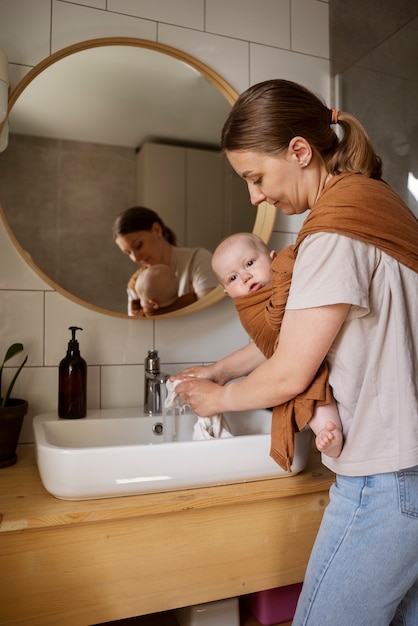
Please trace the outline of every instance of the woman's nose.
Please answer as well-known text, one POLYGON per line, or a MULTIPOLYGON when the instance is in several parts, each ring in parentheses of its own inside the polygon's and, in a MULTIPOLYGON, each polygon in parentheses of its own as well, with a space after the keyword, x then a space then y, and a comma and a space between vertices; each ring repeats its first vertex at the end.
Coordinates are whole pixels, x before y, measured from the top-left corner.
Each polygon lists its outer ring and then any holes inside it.
POLYGON ((260 190, 259 188, 251 187, 249 187, 250 200, 252 205, 257 206, 262 202, 265 201, 266 197, 260 190))
POLYGON ((142 255, 137 251, 132 251, 130 255, 131 260, 137 263, 140 263, 142 260, 142 255))

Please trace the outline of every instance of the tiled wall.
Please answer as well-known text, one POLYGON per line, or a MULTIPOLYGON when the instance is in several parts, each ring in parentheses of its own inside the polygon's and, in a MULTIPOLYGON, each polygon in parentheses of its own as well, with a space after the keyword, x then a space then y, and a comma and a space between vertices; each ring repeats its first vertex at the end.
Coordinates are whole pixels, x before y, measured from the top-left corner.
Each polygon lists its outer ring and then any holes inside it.
MULTIPOLYGON (((110 311, 127 313, 126 285, 134 267, 126 255, 122 255, 112 239, 112 225, 119 210, 136 204, 135 189, 136 156, 134 148, 88 142, 68 141, 56 138, 10 134, 7 150, 0 153, 0 188, 1 203, 7 219, 21 246, 32 258, 43 272, 68 292, 84 300, 110 311), (36 238, 33 223, 27 219, 28 215, 36 215, 36 238), (96 277, 106 277, 105 287, 102 281, 96 277)), ((63 111, 63 120, 68 115, 63 111)))
MULTIPOLYGON (((153 40, 181 49, 199 59, 219 73, 239 92, 257 82, 274 77, 288 78, 302 83, 323 96, 330 105, 328 2, 319 0, 208 0, 73 0, 0 0, 0 45, 9 57, 12 86, 16 85, 29 69, 53 52, 78 41, 106 36, 127 36, 153 40)), ((88 364, 88 407, 140 406, 143 398, 143 363, 147 350, 153 346, 159 350, 164 369, 173 373, 188 364, 215 361, 249 340, 241 328, 232 304, 228 299, 200 313, 174 319, 152 321, 127 319, 103 314, 79 305, 67 299, 42 280, 18 253, 5 226, 0 222, 0 357, 11 342, 21 341, 29 355, 29 360, 18 381, 15 394, 29 398, 30 410, 20 440, 28 442, 32 441, 31 417, 37 413, 57 410, 58 363, 65 354, 70 324, 84 328, 79 338, 81 351, 88 364)), ((301 217, 286 217, 279 215, 270 244, 278 250, 291 242, 302 221, 301 217)), ((36 236, 36 213, 33 217, 33 236, 36 236)))
POLYGON ((330 0, 330 26, 332 67, 333 73, 339 74, 339 84, 341 95, 340 107, 356 116, 367 129, 376 151, 383 160, 383 176, 402 196, 418 217, 418 117, 417 112, 418 90, 418 4, 416 0, 400 0, 396 3, 383 3, 379 0, 370 0, 366 3, 361 0, 330 0), (415 196, 408 188, 408 181, 415 179, 415 196))

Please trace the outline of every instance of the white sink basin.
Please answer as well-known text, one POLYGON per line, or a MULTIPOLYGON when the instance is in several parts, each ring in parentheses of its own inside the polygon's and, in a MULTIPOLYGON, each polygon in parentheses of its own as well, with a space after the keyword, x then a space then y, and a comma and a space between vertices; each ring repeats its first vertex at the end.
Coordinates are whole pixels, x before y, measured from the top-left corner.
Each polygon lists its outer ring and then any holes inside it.
MULTIPOLYGON (((37 462, 42 482, 47 490, 55 497, 67 500, 83 500, 177 490, 289 476, 269 457, 271 412, 267 410, 225 414, 233 437, 193 441, 192 435, 196 417, 191 413, 173 416, 144 416, 139 409, 105 409, 89 412, 86 418, 75 420, 59 419, 55 413, 46 413, 34 417, 34 431, 37 462)), ((309 429, 295 435, 295 457, 292 467, 292 475, 304 470, 308 460, 312 436, 309 429)))

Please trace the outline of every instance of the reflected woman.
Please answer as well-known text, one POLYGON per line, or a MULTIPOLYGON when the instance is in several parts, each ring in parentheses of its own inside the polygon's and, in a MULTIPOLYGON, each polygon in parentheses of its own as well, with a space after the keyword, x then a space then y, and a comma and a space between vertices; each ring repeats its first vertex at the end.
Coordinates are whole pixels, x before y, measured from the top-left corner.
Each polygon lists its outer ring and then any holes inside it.
POLYGON ((136 316, 141 307, 134 288, 136 279, 144 267, 160 264, 168 265, 177 275, 179 282, 178 296, 182 296, 194 292, 198 301, 209 293, 219 284, 211 269, 211 252, 203 248, 190 248, 177 246, 175 233, 168 227, 164 223, 157 213, 150 209, 136 205, 124 211, 117 218, 113 226, 113 234, 116 245, 135 263, 139 264, 139 268, 128 281, 128 315, 136 316))

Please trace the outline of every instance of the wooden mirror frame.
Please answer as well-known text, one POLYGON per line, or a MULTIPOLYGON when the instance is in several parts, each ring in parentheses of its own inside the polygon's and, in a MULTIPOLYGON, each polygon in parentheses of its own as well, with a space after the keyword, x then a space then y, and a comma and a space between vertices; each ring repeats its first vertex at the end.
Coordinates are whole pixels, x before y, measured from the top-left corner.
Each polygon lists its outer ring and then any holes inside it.
MULTIPOLYGON (((88 40, 71 45, 55 52, 33 67, 22 79, 12 91, 9 97, 8 108, 9 114, 19 97, 28 85, 45 70, 55 63, 64 58, 75 53, 94 48, 106 46, 129 46, 148 49, 166 54, 187 64, 199 72, 233 105, 239 95, 229 83, 210 67, 181 50, 153 41, 127 37, 111 37, 88 40)), ((205 297, 192 304, 177 311, 149 318, 134 318, 122 313, 114 312, 88 302, 71 293, 62 287, 41 270, 22 247, 9 224, 0 202, 0 216, 13 243, 27 264, 49 285, 56 291, 77 304, 84 306, 97 312, 127 319, 154 319, 173 318, 201 311, 221 301, 225 296, 223 289, 220 285, 205 297)), ((257 207, 253 232, 258 235, 267 243, 273 230, 276 216, 276 209, 264 202, 257 207)), ((0 127, 0 133, 3 126, 5 122, 0 127)))

